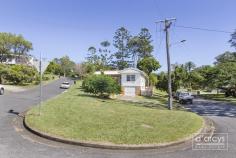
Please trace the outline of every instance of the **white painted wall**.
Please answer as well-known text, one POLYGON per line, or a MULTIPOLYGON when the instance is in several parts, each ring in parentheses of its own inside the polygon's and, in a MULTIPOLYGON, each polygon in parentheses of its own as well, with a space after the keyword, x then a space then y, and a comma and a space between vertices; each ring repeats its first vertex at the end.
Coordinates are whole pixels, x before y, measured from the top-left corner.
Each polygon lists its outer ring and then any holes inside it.
POLYGON ((121 86, 125 87, 128 86, 130 87, 135 86, 141 86, 141 90, 144 90, 145 88, 145 80, 144 76, 139 73, 122 73, 121 76, 121 86), (127 75, 135 75, 135 81, 127 81, 127 75))
POLYGON ((139 86, 140 84, 140 74, 128 73, 122 73, 121 76, 121 86, 139 86), (135 75, 135 81, 127 81, 127 75, 135 75))
POLYGON ((146 84, 146 80, 144 76, 140 75, 140 82, 141 90, 145 90, 146 85, 144 84, 146 84))
POLYGON ((5 63, 4 61, 3 63, 12 65, 16 64, 16 59, 14 58, 10 59, 7 59, 5 63))

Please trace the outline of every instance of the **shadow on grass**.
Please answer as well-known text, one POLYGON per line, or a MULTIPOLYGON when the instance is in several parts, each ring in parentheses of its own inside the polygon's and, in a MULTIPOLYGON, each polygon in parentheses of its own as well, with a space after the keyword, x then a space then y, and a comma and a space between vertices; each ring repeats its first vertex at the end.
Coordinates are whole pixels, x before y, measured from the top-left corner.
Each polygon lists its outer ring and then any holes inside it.
POLYGON ((83 91, 83 89, 80 85, 80 87, 75 88, 78 89, 82 91, 83 91))
POLYGON ((103 97, 91 94, 87 93, 79 93, 81 94, 77 94, 76 96, 83 97, 89 97, 97 99, 97 100, 103 102, 112 101, 114 100, 107 97, 103 97))
MULTIPOLYGON (((168 109, 167 105, 168 103, 168 95, 164 95, 156 93, 154 95, 150 97, 148 96, 144 96, 144 98, 152 101, 157 101, 161 103, 159 105, 165 108, 166 109, 168 109)), ((173 109, 175 110, 179 110, 186 111, 182 105, 180 104, 175 100, 173 100, 173 109)), ((158 104, 157 102, 156 104, 158 104)))
POLYGON ((141 107, 153 108, 158 109, 165 109, 167 108, 163 105, 157 103, 144 101, 139 101, 123 100, 119 99, 103 98, 92 94, 84 93, 78 93, 80 94, 76 94, 76 96, 83 97, 90 97, 96 99, 97 99, 97 101, 105 102, 118 103, 128 104, 141 107))
MULTIPOLYGON (((106 102, 117 103, 121 103, 126 104, 128 103, 135 106, 142 107, 150 108, 155 109, 159 109, 164 110, 168 109, 167 106, 167 95, 160 94, 156 93, 151 97, 145 96, 141 96, 143 97, 142 99, 128 100, 117 99, 113 99, 106 97, 101 97, 97 95, 92 94, 84 92, 81 86, 78 86, 80 87, 75 88, 80 90, 80 92, 79 94, 75 94, 75 96, 84 97, 90 97, 96 99, 97 99, 97 101, 106 102)), ((182 106, 176 102, 175 101, 173 108, 175 110, 184 110, 183 106, 182 106)))

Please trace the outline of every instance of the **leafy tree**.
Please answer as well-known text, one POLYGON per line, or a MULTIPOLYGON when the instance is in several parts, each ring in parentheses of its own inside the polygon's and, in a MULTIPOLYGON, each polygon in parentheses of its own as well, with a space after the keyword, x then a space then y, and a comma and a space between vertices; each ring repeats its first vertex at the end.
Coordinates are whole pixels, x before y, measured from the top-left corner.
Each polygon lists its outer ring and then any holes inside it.
POLYGON ((116 59, 114 62, 114 63, 118 69, 123 69, 128 67, 129 63, 130 54, 129 53, 128 43, 131 37, 128 30, 126 28, 122 27, 115 32, 114 41, 114 46, 117 50, 117 51, 114 55, 116 59))
MULTIPOLYGON (((184 64, 174 64, 173 67, 173 71, 171 72, 172 80, 172 91, 174 92, 181 88, 190 88, 189 85, 190 82, 191 84, 191 88, 198 89, 199 87, 199 82, 200 84, 203 78, 197 71, 193 71, 193 69, 189 74, 184 64)), ((167 73, 166 73, 163 72, 158 74, 158 79, 157 88, 167 91, 168 89, 167 84, 168 86, 168 78, 167 73)))
POLYGON ((219 72, 217 68, 209 65, 204 65, 206 66, 202 66, 195 69, 194 71, 198 73, 202 76, 202 80, 198 83, 201 88, 204 89, 212 89, 217 88, 218 83, 216 82, 220 81, 216 78, 218 78, 218 74, 219 72))
POLYGON ((157 76, 158 78, 157 74, 153 73, 152 72, 149 76, 149 80, 150 86, 155 86, 158 82, 157 76))
POLYGON ((202 75, 197 72, 197 71, 193 71, 191 72, 189 77, 191 77, 187 80, 190 80, 190 84, 191 82, 190 86, 191 90, 192 88, 195 89, 200 89, 201 88, 201 84, 200 83, 205 79, 201 76, 202 75))
POLYGON ((215 64, 214 62, 215 65, 223 63, 232 62, 236 62, 236 52, 231 52, 227 51, 224 53, 219 55, 215 58, 216 60, 215 64))
POLYGON ((174 67, 173 68, 172 77, 173 81, 176 88, 177 89, 182 88, 180 87, 185 87, 185 81, 186 81, 188 76, 187 73, 187 72, 183 64, 179 65, 180 64, 176 64, 172 66, 174 67))
POLYGON ((101 42, 101 47, 103 47, 99 49, 100 55, 101 53, 100 58, 100 69, 110 69, 112 63, 113 55, 112 55, 110 50, 109 49, 110 45, 111 45, 109 41, 105 41, 101 42))
POLYGON ((196 69, 196 65, 191 61, 185 63, 185 68, 189 74, 195 67, 196 69))
POLYGON ((236 29, 235 31, 232 35, 231 33, 231 39, 229 41, 231 44, 231 46, 236 48, 236 29))
POLYGON ((153 46, 151 45, 152 41, 151 39, 152 37, 148 29, 146 28, 142 28, 140 34, 139 32, 140 44, 140 48, 139 57, 141 58, 153 56, 151 54, 153 50, 153 46))
POLYGON ((158 61, 153 57, 146 57, 144 58, 138 62, 138 66, 137 64, 138 69, 142 70, 143 71, 149 76, 151 73, 152 72, 158 70, 160 67, 160 65, 158 61))
POLYGON ((92 46, 88 48, 88 52, 90 52, 88 54, 87 61, 93 64, 99 64, 100 59, 98 54, 97 56, 97 51, 95 47, 92 46))
POLYGON ((75 70, 76 74, 82 79, 88 76, 89 75, 93 74, 96 70, 96 66, 95 65, 90 63, 91 62, 83 62, 78 64, 77 63, 75 70))
POLYGON ((71 74, 71 71, 72 73, 75 67, 75 63, 73 61, 72 62, 68 56, 63 56, 65 57, 60 58, 61 66, 64 73, 64 76, 71 74))
POLYGON ((63 74, 63 72, 60 65, 54 61, 51 61, 48 66, 46 70, 45 69, 45 74, 50 73, 48 74, 53 74, 58 75, 63 74))
POLYGON ((217 84, 218 82, 218 87, 222 88, 225 87, 236 87, 236 63, 234 62, 229 62, 225 63, 221 63, 216 65, 217 70, 218 68, 218 73, 217 77, 218 81, 217 84))
POLYGON ((133 67, 136 67, 137 65, 137 61, 139 61, 139 57, 141 44, 141 39, 137 36, 132 37, 129 41, 128 44, 128 45, 132 60, 133 67))
MULTIPOLYGON (((168 92, 168 77, 167 73, 163 72, 162 72, 158 74, 157 79, 158 81, 156 85, 156 88, 164 91, 168 92)), ((175 92, 180 88, 180 86, 179 81, 175 79, 174 73, 170 74, 172 75, 172 83, 171 81, 172 91, 175 92)))
POLYGON ((191 61, 187 62, 186 62, 184 66, 187 72, 187 78, 185 82, 186 82, 188 86, 187 87, 191 89, 192 87, 192 83, 194 78, 191 72, 195 69, 193 68, 196 68, 196 65, 191 61))
POLYGON ((90 63, 83 63, 83 65, 85 69, 85 73, 88 74, 93 74, 96 70, 96 66, 90 63))
POLYGON ((60 69, 58 69, 58 73, 59 71, 61 76, 62 74, 65 76, 72 76, 75 71, 75 67, 76 65, 73 61, 72 62, 68 56, 64 56, 58 59, 59 58, 55 58, 53 61, 60 66, 60 69))
POLYGON ((151 44, 152 40, 151 39, 151 35, 148 29, 146 28, 142 28, 141 31, 138 36, 136 36, 132 37, 128 43, 128 46, 131 54, 134 67, 136 67, 138 61, 145 57, 150 57, 152 56, 153 46, 151 44))
POLYGON ((89 53, 87 58, 87 62, 94 65, 95 66, 95 70, 100 70, 111 69, 113 54, 111 54, 111 52, 109 48, 111 44, 110 43, 109 41, 104 41, 100 43, 101 47, 101 48, 98 49, 98 54, 97 51, 95 47, 89 47, 88 51, 89 53))
POLYGON ((106 75, 91 75, 86 78, 85 79, 82 84, 82 88, 83 88, 85 92, 90 93, 97 95, 101 97, 107 97, 111 94, 119 94, 120 92, 120 87, 116 81, 111 77, 106 75))
POLYGON ((1 64, 6 58, 7 57, 9 57, 11 52, 12 44, 11 39, 12 41, 12 37, 13 35, 9 33, 0 33, 0 60, 1 64))
POLYGON ((5 58, 9 58, 13 56, 19 57, 17 59, 19 60, 21 55, 21 59, 25 59, 28 57, 27 53, 31 50, 33 49, 32 44, 32 43, 28 41, 21 35, 17 35, 9 33, 0 33, 0 62, 2 62, 7 59, 5 58))
POLYGON ((33 49, 32 47, 32 43, 24 39, 25 38, 21 35, 13 35, 12 40, 12 48, 14 53, 18 55, 18 58, 20 55, 24 55, 28 52, 33 49))
POLYGON ((215 66, 218 71, 217 76, 218 81, 217 83, 218 87, 222 87, 220 88, 227 87, 235 87, 236 89, 236 52, 226 52, 216 57, 216 59, 215 66))
POLYGON ((168 90, 168 81, 167 74, 166 73, 162 71, 163 72, 161 72, 157 75, 157 79, 158 81, 156 85, 156 88, 167 92, 168 90))

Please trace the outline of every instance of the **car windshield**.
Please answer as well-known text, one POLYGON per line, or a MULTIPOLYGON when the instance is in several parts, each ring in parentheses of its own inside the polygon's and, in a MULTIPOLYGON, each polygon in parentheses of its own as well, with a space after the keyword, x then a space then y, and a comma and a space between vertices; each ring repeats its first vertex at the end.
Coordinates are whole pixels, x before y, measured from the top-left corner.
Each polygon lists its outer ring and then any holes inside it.
POLYGON ((188 93, 182 93, 179 95, 184 96, 188 96, 190 94, 188 93))
POLYGON ((63 82, 64 85, 69 85, 69 83, 67 82, 63 82))

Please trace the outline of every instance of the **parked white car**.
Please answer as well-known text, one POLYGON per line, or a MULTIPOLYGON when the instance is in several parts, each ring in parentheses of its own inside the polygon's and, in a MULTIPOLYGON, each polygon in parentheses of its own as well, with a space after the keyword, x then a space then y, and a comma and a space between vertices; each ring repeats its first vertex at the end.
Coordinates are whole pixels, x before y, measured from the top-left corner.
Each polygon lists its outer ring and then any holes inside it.
POLYGON ((3 95, 4 93, 4 88, 1 84, 0 86, 0 95, 3 95))
POLYGON ((63 82, 60 86, 60 88, 67 89, 71 88, 70 87, 70 83, 68 82, 63 82))

